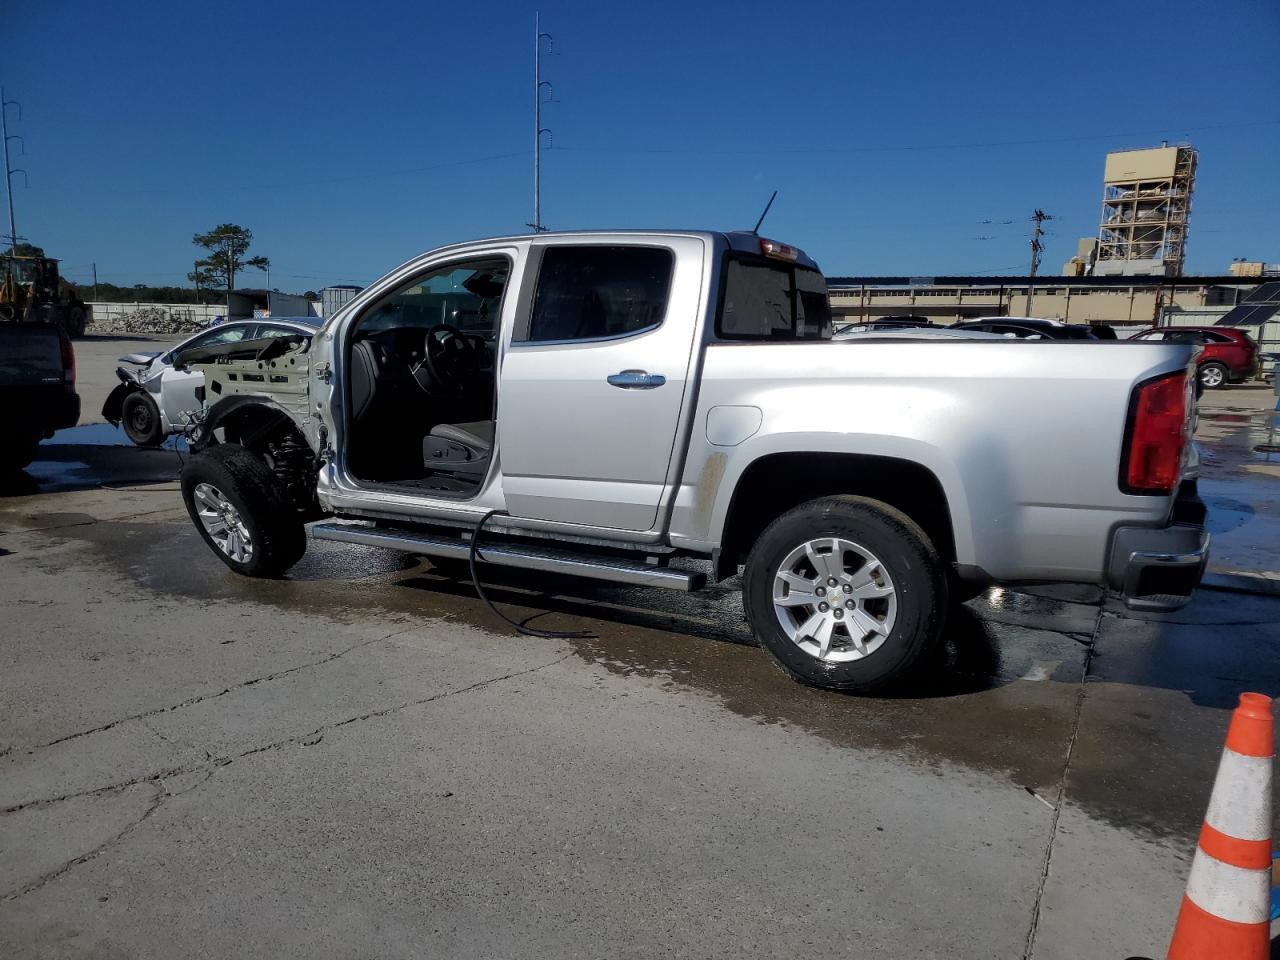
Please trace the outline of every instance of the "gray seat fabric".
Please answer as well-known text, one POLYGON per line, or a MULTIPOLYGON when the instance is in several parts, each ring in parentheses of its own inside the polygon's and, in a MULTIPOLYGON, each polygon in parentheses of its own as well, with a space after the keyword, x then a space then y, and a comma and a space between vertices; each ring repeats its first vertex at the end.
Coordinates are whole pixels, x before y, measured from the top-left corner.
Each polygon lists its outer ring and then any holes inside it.
POLYGON ((496 424, 494 420, 455 424, 440 424, 430 429, 430 436, 458 443, 473 450, 482 455, 488 455, 492 448, 496 424))
POLYGON ((491 420, 454 424, 437 424, 423 440, 423 456, 424 466, 435 474, 478 483, 482 480, 487 471, 494 439, 495 422, 491 420))

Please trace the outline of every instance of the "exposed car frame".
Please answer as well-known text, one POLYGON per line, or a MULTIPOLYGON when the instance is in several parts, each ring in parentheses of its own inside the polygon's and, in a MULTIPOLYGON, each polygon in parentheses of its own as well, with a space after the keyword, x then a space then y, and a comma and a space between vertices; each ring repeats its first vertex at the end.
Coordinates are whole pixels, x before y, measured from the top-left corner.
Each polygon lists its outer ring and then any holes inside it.
POLYGON ((322 321, 321 317, 264 317, 226 322, 203 330, 166 351, 137 352, 118 358, 123 365, 116 370, 121 383, 109 395, 102 409, 103 418, 113 425, 123 425, 125 432, 135 444, 146 447, 159 445, 167 436, 184 430, 191 415, 200 410, 202 405, 197 392, 204 383, 204 374, 175 361, 180 355, 206 343, 248 341, 292 332, 312 336, 322 321), (240 332, 240 337, 226 336, 240 332))

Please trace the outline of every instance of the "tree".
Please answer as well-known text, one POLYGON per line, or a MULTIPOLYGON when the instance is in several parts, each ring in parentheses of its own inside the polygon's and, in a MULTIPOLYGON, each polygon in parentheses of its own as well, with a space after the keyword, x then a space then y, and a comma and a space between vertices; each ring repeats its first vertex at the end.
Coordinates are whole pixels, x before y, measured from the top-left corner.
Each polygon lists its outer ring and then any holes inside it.
POLYGON ((230 295, 234 288, 236 274, 247 268, 269 271, 270 263, 266 256, 246 257, 253 238, 251 231, 234 224, 224 223, 206 233, 194 235, 192 243, 209 251, 208 255, 195 262, 195 269, 187 277, 198 286, 209 288, 224 287, 227 292, 227 305, 230 306, 230 295))
POLYGON ((26 242, 20 242, 5 251, 5 255, 20 257, 43 258, 45 254, 42 248, 26 242))

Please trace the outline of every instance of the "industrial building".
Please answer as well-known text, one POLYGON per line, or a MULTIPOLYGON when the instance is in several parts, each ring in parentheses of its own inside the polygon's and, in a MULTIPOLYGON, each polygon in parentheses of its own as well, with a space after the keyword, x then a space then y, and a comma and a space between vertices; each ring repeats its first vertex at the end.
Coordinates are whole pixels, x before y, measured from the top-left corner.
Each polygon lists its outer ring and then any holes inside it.
POLYGON ((1121 338, 1153 325, 1187 326, 1236 325, 1248 330, 1267 352, 1280 352, 1280 282, 1237 276, 1187 277, 1137 276, 1025 277, 940 276, 931 278, 889 277, 828 277, 831 308, 836 326, 884 317, 919 317, 944 326, 963 319, 996 316, 1030 316, 1112 326, 1121 338))
POLYGON ((1170 321, 1170 314, 1209 309, 1224 313, 1258 287, 1259 279, 1228 276, 1171 278, 1158 276, 1009 277, 942 276, 929 278, 889 277, 829 277, 831 308, 838 323, 897 316, 923 316, 942 324, 979 317, 1006 315, 1053 318, 1071 322, 1101 322, 1121 326, 1138 326, 1170 321))
POLYGON ((1081 239, 1076 254, 1062 270, 1066 276, 1151 276, 1180 277, 1183 273, 1198 154, 1191 145, 1163 146, 1156 148, 1113 152, 1106 155, 1100 224, 1097 237, 1081 239))
POLYGON ((1104 168, 1104 191, 1096 257, 1092 273, 1096 276, 1181 276, 1184 268, 1188 227, 1197 162, 1196 149, 1186 145, 1109 153, 1104 168))

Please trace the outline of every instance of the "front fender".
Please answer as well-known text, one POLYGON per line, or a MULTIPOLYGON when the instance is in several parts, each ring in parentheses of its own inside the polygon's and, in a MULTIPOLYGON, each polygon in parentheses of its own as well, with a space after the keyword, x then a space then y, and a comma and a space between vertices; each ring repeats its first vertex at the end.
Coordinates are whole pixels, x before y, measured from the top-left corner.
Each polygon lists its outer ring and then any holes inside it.
POLYGON ((121 383, 111 391, 105 401, 101 412, 104 419, 113 426, 119 426, 122 419, 122 411, 124 400, 130 393, 144 390, 137 382, 129 381, 121 383))

